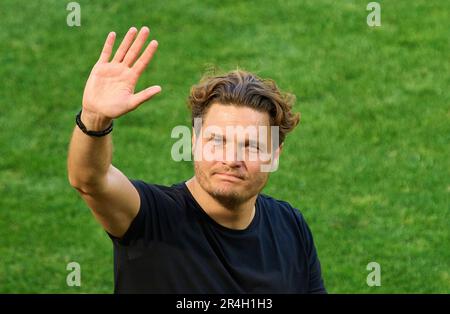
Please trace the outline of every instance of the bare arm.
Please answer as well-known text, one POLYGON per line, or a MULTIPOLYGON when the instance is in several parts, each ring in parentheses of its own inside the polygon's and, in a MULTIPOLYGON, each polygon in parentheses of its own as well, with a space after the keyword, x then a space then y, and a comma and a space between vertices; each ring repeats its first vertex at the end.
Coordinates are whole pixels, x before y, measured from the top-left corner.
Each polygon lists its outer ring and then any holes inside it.
MULTIPOLYGON (((157 42, 152 40, 139 58, 139 54, 149 34, 149 29, 144 26, 136 37, 137 30, 133 27, 129 30, 113 58, 109 61, 112 52, 116 34, 110 33, 107 38, 99 59, 92 70, 84 90, 81 120, 89 130, 103 130, 115 119, 135 109, 162 89, 158 86, 153 86, 137 93, 134 90, 138 79, 150 61, 157 48, 157 42)), ((124 174, 112 165, 112 133, 102 137, 92 137, 85 134, 76 126, 72 134, 67 162, 69 182, 77 191, 91 209, 95 217, 109 233, 117 237, 122 237, 139 210, 140 201, 138 192, 124 174)))

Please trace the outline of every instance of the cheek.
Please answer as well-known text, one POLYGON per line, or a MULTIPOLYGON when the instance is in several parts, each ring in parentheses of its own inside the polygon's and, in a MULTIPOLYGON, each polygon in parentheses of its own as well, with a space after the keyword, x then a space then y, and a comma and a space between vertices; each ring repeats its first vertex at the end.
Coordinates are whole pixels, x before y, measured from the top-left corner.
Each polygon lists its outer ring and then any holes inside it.
POLYGON ((195 169, 203 174, 203 176, 209 176, 214 165, 214 163, 213 162, 203 161, 196 161, 195 164, 195 169))
POLYGON ((257 161, 247 161, 246 163, 247 169, 249 174, 253 176, 258 175, 258 174, 261 170, 261 167, 262 163, 257 161))
POLYGON ((258 185, 261 181, 264 181, 266 174, 260 171, 260 164, 256 164, 252 165, 248 165, 247 167, 248 179, 249 182, 248 183, 252 185, 254 184, 258 185))

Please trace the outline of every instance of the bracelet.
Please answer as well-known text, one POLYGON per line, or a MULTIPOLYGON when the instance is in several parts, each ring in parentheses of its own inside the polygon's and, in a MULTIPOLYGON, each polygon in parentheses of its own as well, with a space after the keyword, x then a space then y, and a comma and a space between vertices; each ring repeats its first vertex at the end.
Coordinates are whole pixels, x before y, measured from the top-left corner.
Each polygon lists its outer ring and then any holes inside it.
POLYGON ((76 116, 76 123, 78 126, 83 132, 84 133, 90 136, 101 137, 106 135, 110 133, 113 129, 113 121, 111 121, 111 125, 106 128, 105 130, 99 131, 95 131, 87 130, 86 126, 82 123, 81 119, 81 115, 82 111, 81 109, 78 114, 76 116))

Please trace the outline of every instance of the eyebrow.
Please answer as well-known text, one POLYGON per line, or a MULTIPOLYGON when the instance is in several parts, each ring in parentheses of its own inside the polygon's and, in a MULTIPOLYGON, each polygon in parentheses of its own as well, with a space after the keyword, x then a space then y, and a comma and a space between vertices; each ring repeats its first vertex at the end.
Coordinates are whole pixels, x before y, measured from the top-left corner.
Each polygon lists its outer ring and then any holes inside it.
MULTIPOLYGON (((265 148, 265 144, 261 142, 246 138, 244 142, 245 145, 252 145, 261 148, 265 148)), ((209 137, 211 139, 215 138, 219 138, 223 140, 224 141, 226 141, 226 136, 222 134, 211 133, 209 137)))
POLYGON ((258 147, 261 146, 261 142, 260 144, 258 141, 246 139, 245 142, 246 146, 247 144, 250 145, 254 145, 258 147))

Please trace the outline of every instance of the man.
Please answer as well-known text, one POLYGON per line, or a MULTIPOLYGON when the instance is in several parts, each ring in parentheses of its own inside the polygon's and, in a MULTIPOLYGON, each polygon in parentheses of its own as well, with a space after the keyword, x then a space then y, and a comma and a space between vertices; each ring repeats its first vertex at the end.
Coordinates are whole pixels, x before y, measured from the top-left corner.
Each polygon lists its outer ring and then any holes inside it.
POLYGON ((193 122, 202 121, 192 134, 195 174, 191 179, 168 187, 129 179, 119 170, 112 165, 112 121, 131 111, 162 90, 156 85, 134 94, 136 82, 156 51, 158 43, 153 39, 139 57, 150 30, 144 26, 139 32, 133 27, 127 33, 111 61, 115 33, 108 35, 102 52, 89 77, 84 91, 82 108, 70 144, 68 160, 68 175, 70 183, 80 194, 114 242, 115 293, 147 292, 152 293, 325 293, 319 261, 311 233, 301 214, 287 202, 276 200, 260 193, 268 180, 269 172, 276 167, 285 136, 299 123, 299 115, 291 112, 293 97, 280 92, 272 80, 263 80, 248 72, 234 71, 222 76, 208 77, 192 88, 189 100, 193 122), (270 136, 262 136, 264 129, 270 136), (276 126, 275 131, 269 126, 276 126))

